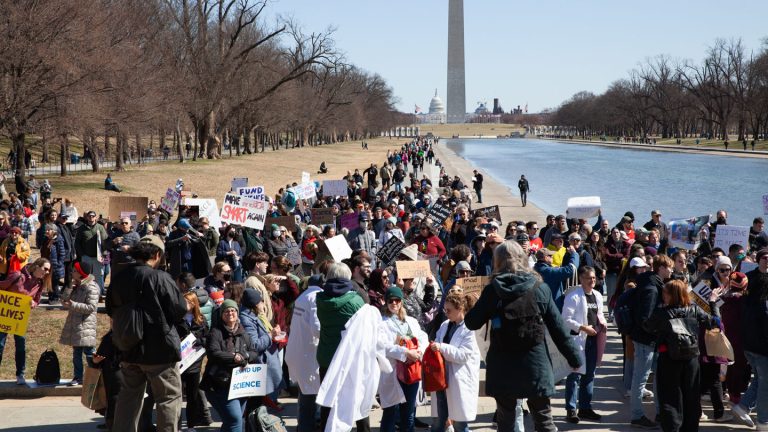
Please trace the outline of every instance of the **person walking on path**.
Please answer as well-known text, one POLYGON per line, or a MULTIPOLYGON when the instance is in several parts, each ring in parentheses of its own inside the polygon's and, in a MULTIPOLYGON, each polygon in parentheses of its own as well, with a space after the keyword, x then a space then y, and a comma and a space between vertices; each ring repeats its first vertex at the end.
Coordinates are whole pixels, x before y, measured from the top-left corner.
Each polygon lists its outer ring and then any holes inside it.
POLYGON ((482 193, 481 193, 483 186, 483 176, 476 170, 474 170, 473 175, 474 175, 473 180, 473 188, 476 193, 478 198, 477 202, 478 204, 482 203, 482 193))
POLYGON ((521 175, 521 177, 518 183, 518 188, 519 188, 522 205, 524 208, 527 204, 527 194, 530 190, 528 181, 527 180, 524 175, 521 175))

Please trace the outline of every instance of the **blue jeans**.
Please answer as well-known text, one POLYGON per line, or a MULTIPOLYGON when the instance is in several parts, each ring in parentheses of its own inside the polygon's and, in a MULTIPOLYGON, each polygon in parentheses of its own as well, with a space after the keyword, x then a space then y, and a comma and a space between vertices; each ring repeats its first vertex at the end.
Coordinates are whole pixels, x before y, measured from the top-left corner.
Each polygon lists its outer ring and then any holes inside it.
POLYGON ((764 424, 768 423, 768 356, 745 351, 745 355, 749 364, 751 365, 753 373, 753 378, 750 382, 749 386, 742 396, 740 404, 747 411, 757 407, 757 417, 758 423, 764 424))
POLYGON ((93 367, 93 355, 95 350, 94 347, 73 347, 73 359, 74 379, 82 382, 83 376, 83 364, 82 357, 85 353, 87 363, 89 367, 93 367))
POLYGON ((597 348, 596 337, 587 337, 585 345, 585 375, 576 372, 569 374, 566 381, 565 394, 565 406, 567 410, 576 410, 577 396, 576 388, 578 385, 578 408, 582 410, 592 409, 591 404, 593 393, 594 381, 597 357, 597 348))
POLYGON ((413 432, 414 428, 416 405, 416 400, 418 391, 419 383, 407 384, 399 382, 405 396, 406 402, 401 404, 392 406, 384 409, 381 421, 380 432, 394 432, 396 420, 399 413, 399 432, 413 432))
POLYGON ((306 395, 300 392, 298 400, 298 410, 297 419, 298 423, 297 432, 314 432, 315 428, 315 421, 317 412, 316 397, 318 395, 312 394, 306 395))
MULTIPOLYGON (((438 415, 436 421, 431 428, 431 432, 444 432, 446 427, 446 423, 449 418, 447 399, 445 391, 435 392, 435 401, 438 415)), ((455 432, 469 432, 468 423, 453 420, 453 425, 455 432)))
MULTIPOLYGON (((13 335, 15 344, 15 352, 16 376, 25 374, 26 362, 26 340, 24 336, 13 335)), ((0 363, 2 363, 2 357, 8 334, 0 332, 0 363)))
POLYGON ((623 382, 625 393, 631 391, 632 380, 633 376, 634 366, 634 356, 627 356, 628 348, 627 348, 629 341, 627 336, 622 336, 622 343, 624 356, 623 357, 623 382))
POLYGON ((244 430, 243 423, 243 415, 247 399, 236 399, 228 400, 228 391, 219 392, 206 391, 206 397, 218 414, 222 422, 220 432, 241 432, 244 430))
MULTIPOLYGON (((656 357, 655 348, 652 346, 633 341, 635 351, 634 356, 634 365, 630 400, 631 404, 631 420, 635 420, 639 419, 645 415, 643 410, 642 393, 651 371, 652 371, 655 357, 656 357)), ((659 398, 655 398, 657 402, 659 398)))

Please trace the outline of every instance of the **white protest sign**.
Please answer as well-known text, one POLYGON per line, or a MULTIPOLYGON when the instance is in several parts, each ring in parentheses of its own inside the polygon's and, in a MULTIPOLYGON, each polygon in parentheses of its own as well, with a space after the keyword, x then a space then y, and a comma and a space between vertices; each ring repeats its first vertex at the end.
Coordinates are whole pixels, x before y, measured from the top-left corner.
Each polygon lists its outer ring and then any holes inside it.
POLYGON ((739 271, 743 273, 747 273, 757 268, 758 268, 758 263, 743 261, 740 263, 740 267, 739 271))
POLYGON ((768 194, 762 196, 763 211, 764 215, 768 215, 768 194))
POLYGON ((180 373, 184 373, 187 369, 205 354, 205 349, 202 347, 195 347, 196 338, 191 332, 185 339, 181 341, 180 349, 181 357, 181 361, 176 365, 180 368, 180 373))
POLYGON ((554 343, 548 331, 546 333, 546 339, 554 376, 554 382, 557 382, 567 377, 573 370, 570 366, 565 358, 554 343))
POLYGON ((208 218, 210 227, 216 229, 221 228, 221 222, 217 203, 215 199, 185 198, 184 203, 189 206, 198 206, 199 210, 199 216, 208 218))
POLYGON ((348 188, 348 182, 345 180, 324 180, 323 183, 323 196, 329 197, 342 196, 346 196, 348 188))
POLYGON ((719 247, 728 252, 729 247, 734 244, 738 244, 744 247, 748 247, 749 243, 749 235, 750 227, 725 225, 717 225, 715 241, 715 247, 719 247))
MULTIPOLYGON (((702 281, 694 287, 693 286, 692 292, 697 295, 693 299, 700 307, 708 313, 711 313, 709 302, 710 294, 712 293, 712 289, 708 281, 702 281)), ((719 308, 725 302, 721 299, 718 299, 717 304, 719 308)))
POLYGON ((228 397, 228 400, 247 397, 258 396, 266 396, 266 382, 267 378, 266 371, 266 366, 261 364, 250 364, 244 367, 237 367, 233 369, 231 379, 228 397))
POLYGON ((588 196, 586 197, 572 197, 567 200, 567 207, 566 214, 568 218, 587 219, 597 216, 601 206, 601 200, 599 196, 588 196))
POLYGON ((241 196, 258 200, 265 201, 266 199, 264 186, 253 186, 251 187, 247 186, 245 187, 239 187, 237 190, 237 194, 241 196))
POLYGON ((168 188, 165 196, 161 200, 161 208, 169 213, 173 213, 180 201, 181 197, 180 193, 175 190, 171 188, 168 188))
POLYGON ((269 206, 267 202, 252 199, 232 194, 226 194, 224 200, 220 216, 222 221, 230 224, 234 224, 256 229, 262 230, 266 219, 266 214, 269 206))
POLYGON ((302 172, 302 176, 301 181, 302 184, 309 183, 310 181, 310 173, 306 172, 302 172))
POLYGON ((669 221, 669 242, 671 246, 690 250, 694 250, 698 248, 701 242, 700 233, 703 227, 708 223, 710 216, 706 215, 697 217, 685 219, 677 219, 669 221))
POLYGON ((334 260, 338 262, 351 257, 352 251, 343 235, 338 235, 324 241, 324 243, 334 260))
POLYGON ((298 185, 291 188, 288 190, 292 190, 296 196, 300 199, 309 199, 317 197, 315 191, 314 183, 304 183, 299 185, 298 185))
POLYGON ((231 191, 236 191, 241 187, 246 187, 248 184, 248 178, 246 177, 236 177, 232 179, 231 184, 231 191))

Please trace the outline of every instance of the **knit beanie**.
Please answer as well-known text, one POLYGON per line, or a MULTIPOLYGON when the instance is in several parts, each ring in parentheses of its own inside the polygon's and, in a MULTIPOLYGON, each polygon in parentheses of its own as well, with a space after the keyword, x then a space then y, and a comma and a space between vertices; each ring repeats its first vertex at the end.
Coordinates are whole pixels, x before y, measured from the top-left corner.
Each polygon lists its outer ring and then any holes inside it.
POLYGON ((237 304, 234 300, 230 299, 225 299, 222 303, 220 309, 220 313, 223 315, 224 312, 228 309, 232 308, 239 312, 239 308, 237 304))
POLYGON ((392 298, 396 298, 402 300, 403 298, 403 293, 401 289, 399 287, 395 286, 391 286, 391 287, 387 289, 385 297, 388 300, 392 298))
POLYGON ((262 302, 262 297, 261 292, 257 290, 252 288, 248 288, 244 290, 242 299, 241 300, 242 306, 249 309, 252 309, 262 302))

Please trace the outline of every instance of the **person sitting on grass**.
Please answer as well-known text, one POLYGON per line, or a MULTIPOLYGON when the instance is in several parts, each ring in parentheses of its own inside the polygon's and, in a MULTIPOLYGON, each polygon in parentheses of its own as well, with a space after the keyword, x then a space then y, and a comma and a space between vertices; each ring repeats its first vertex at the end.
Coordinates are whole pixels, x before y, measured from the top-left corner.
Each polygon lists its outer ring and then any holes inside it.
POLYGON ((104 181, 104 186, 105 190, 115 191, 117 192, 121 192, 121 189, 114 182, 112 178, 110 173, 108 173, 107 176, 104 181))

